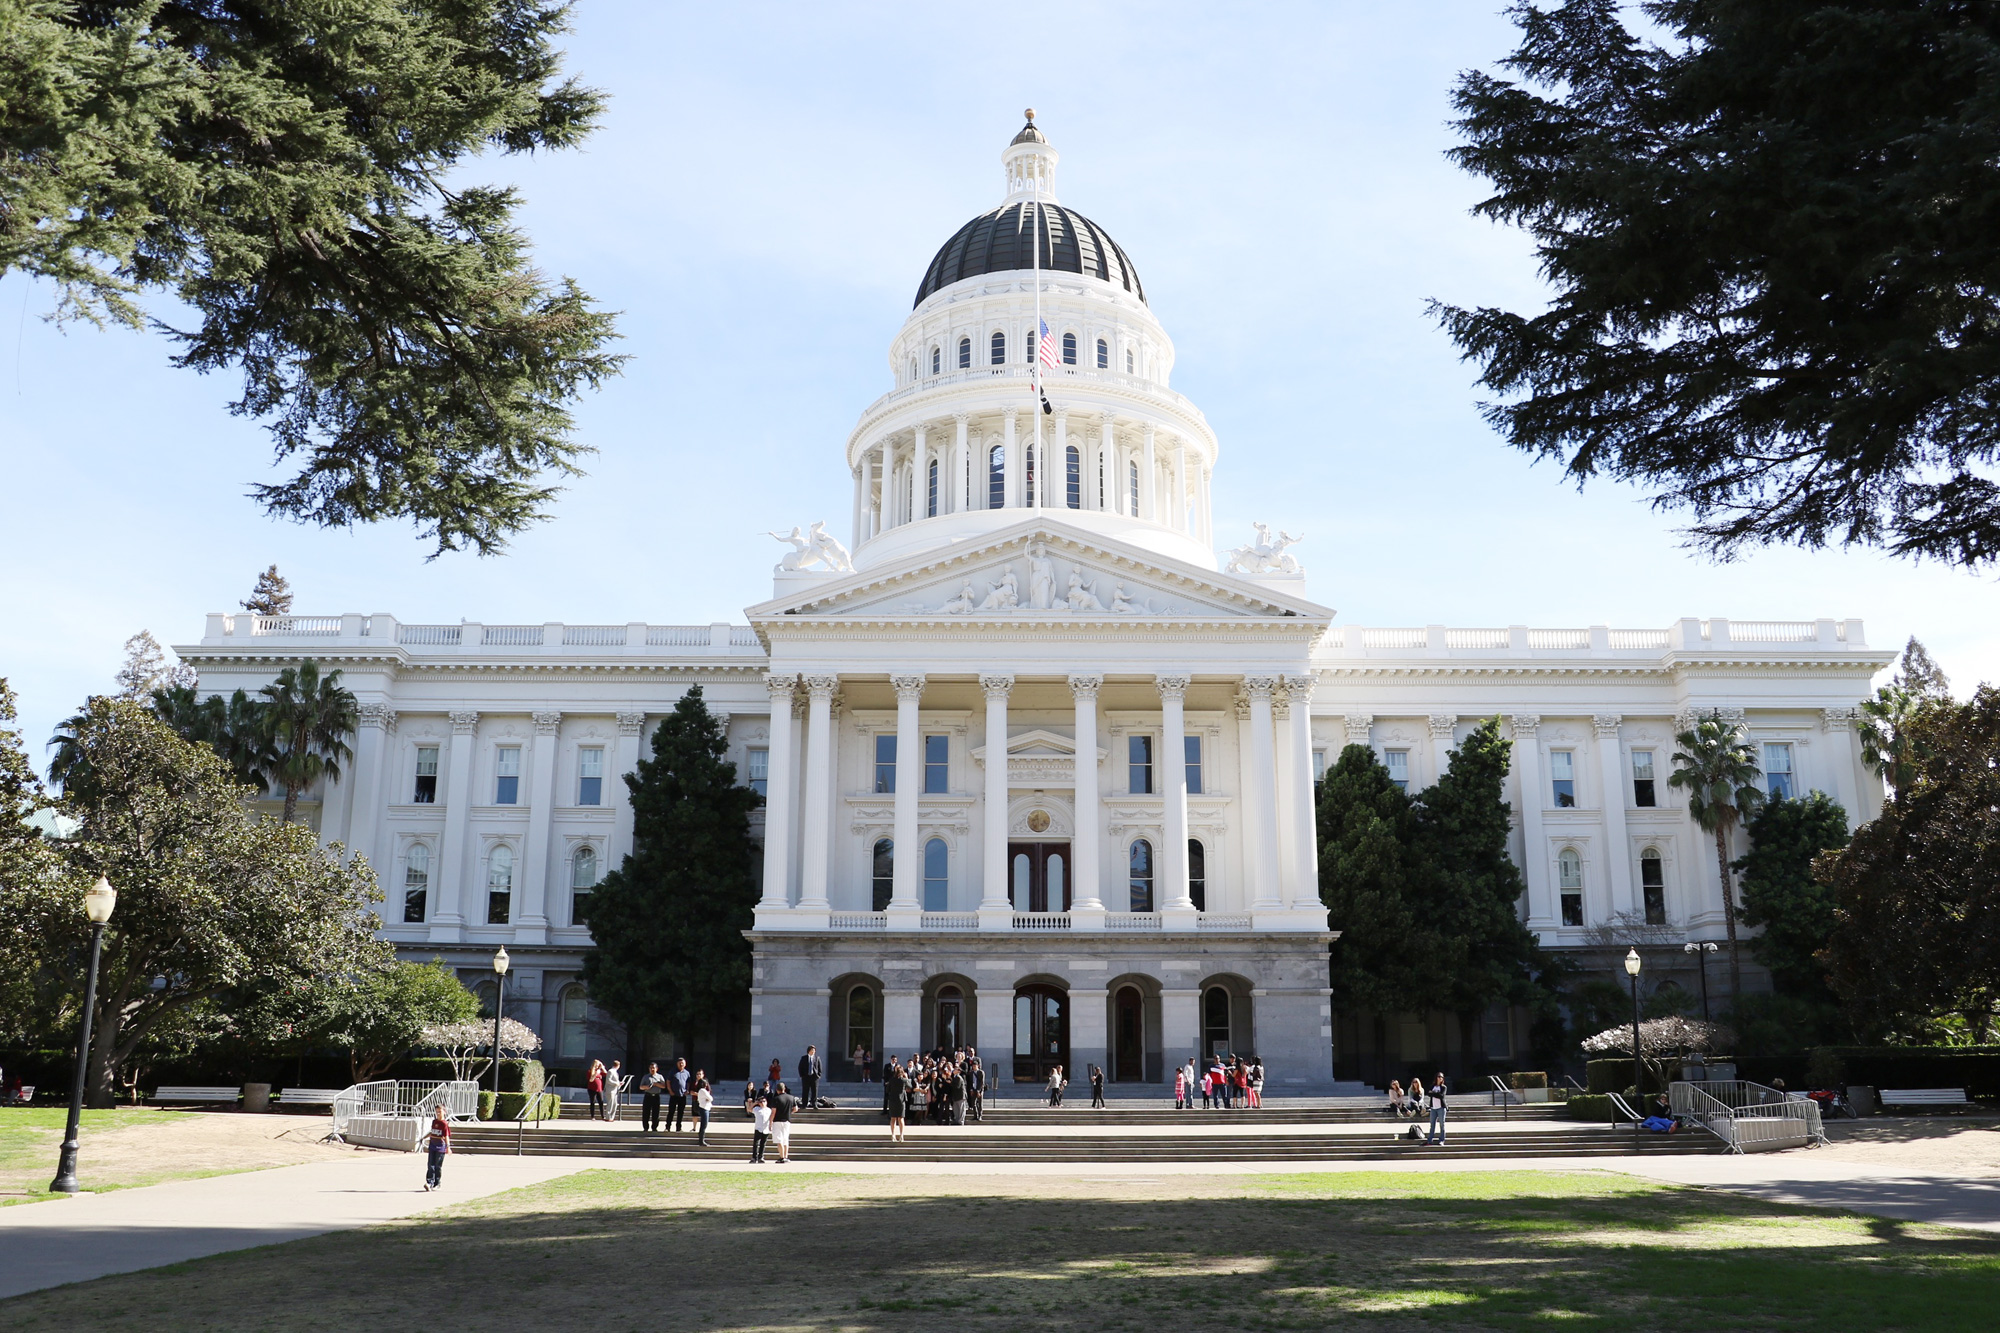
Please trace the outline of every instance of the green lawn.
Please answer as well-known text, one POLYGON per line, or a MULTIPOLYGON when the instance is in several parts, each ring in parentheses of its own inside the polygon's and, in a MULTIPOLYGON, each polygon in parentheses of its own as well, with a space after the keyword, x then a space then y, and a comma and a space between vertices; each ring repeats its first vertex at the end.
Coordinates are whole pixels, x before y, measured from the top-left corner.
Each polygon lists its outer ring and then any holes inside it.
POLYGON ((35 1294, 0 1304, 9 1328, 159 1329, 232 1329, 267 1328, 309 1317, 314 1326, 406 1328, 479 1317, 540 1329, 1035 1330, 1130 1330, 1141 1333, 1346 1327, 1588 1330, 1883 1329, 1988 1333, 2000 1320, 2000 1237, 1813 1211, 1592 1173, 1388 1174, 1108 1180, 804 1175, 589 1172, 368 1231, 348 1232, 35 1294))
MULTIPOLYGON (((65 1107, 11 1107, 0 1110, 0 1206, 47 1199, 47 1184, 55 1176, 67 1115, 65 1107)), ((80 1141, 86 1144, 93 1133, 158 1120, 158 1114, 143 1107, 83 1111, 80 1141)), ((91 1188, 115 1188, 118 1184, 107 1182, 91 1188)))

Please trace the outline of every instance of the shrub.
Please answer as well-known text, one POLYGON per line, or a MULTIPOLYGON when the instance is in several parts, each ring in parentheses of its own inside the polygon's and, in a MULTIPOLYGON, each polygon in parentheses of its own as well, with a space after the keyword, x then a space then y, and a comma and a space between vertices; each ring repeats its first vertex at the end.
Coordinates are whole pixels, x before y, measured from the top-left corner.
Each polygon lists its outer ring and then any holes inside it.
POLYGON ((1547 1073, 1543 1071, 1518 1071, 1511 1074, 1509 1079, 1510 1085, 1514 1090, 1545 1089, 1549 1087, 1549 1081, 1547 1073))
POLYGON ((1581 1094, 1573 1093, 1566 1102, 1569 1116, 1576 1120, 1600 1123, 1609 1123, 1612 1117, 1612 1105, 1608 1094, 1581 1094))
MULTIPOLYGON (((509 1123, 521 1117, 522 1110, 530 1104, 529 1094, 517 1092, 502 1092, 495 1103, 492 1093, 481 1092, 480 1119, 509 1123)), ((554 1093, 538 1094, 541 1101, 541 1118, 546 1120, 558 1118, 561 1099, 554 1093)), ((532 1112, 526 1118, 531 1121, 535 1118, 532 1112)))
MULTIPOLYGON (((546 1084, 545 1072, 539 1061, 531 1059, 508 1059, 501 1062, 501 1092, 541 1092, 546 1084)), ((398 1063, 388 1076, 396 1079, 418 1081, 452 1081, 455 1076, 451 1062, 442 1058, 420 1057, 407 1059, 398 1063)), ((480 1081, 482 1087, 491 1088, 491 1069, 480 1081)))

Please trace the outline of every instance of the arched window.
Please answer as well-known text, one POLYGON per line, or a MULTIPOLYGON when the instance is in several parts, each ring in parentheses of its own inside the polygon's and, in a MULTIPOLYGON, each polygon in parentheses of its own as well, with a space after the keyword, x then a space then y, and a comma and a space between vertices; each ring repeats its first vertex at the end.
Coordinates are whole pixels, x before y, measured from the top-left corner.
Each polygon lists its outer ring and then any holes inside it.
POLYGON ((1077 361, 1077 339, 1074 332, 1064 332, 1062 339, 1062 360, 1065 365, 1075 365, 1077 361))
POLYGON ((1096 342, 1096 368, 1101 370, 1108 369, 1109 363, 1109 350, 1107 341, 1099 338, 1096 342))
POLYGON ((563 990, 560 1002, 561 1026, 559 1040, 559 1051, 565 1058, 581 1058, 585 1053, 587 1038, 587 994, 581 985, 572 985, 563 990))
POLYGON ((1005 446, 998 444, 991 447, 989 454, 989 508, 996 509, 1004 507, 1006 502, 1005 453, 1005 446))
POLYGON ((1203 995, 1202 1014, 1204 1054, 1209 1057, 1230 1053, 1232 1046, 1231 1032, 1230 995, 1223 987, 1215 986, 1208 989, 1203 995))
POLYGON ((1138 463, 1134 461, 1129 464, 1129 514, 1134 517, 1140 517, 1140 475, 1138 463))
POLYGON ((919 371, 919 362, 914 356, 909 363, 909 377, 912 382, 918 377, 919 371))
POLYGON ((1558 875, 1562 921, 1565 926, 1582 926, 1584 922, 1583 895, 1583 868, 1579 853, 1574 848, 1565 848, 1558 855, 1558 875))
POLYGON ((1069 445, 1066 449, 1066 485, 1065 504, 1068 509, 1081 509, 1081 454, 1076 445, 1069 445))
POLYGON ((1149 841, 1140 838, 1131 844, 1129 855, 1129 911, 1136 913, 1151 913, 1154 909, 1154 866, 1153 849, 1149 841))
POLYGON ((926 517, 937 517, 939 510, 939 479, 940 471, 938 459, 933 458, 928 465, 926 517))
POLYGON ((894 855, 892 840, 884 838, 875 841, 872 857, 872 881, 873 885, 872 910, 879 912, 886 910, 893 893, 894 855))
POLYGON ((1188 846, 1189 887, 1191 898, 1197 910, 1206 911, 1206 894, 1205 851, 1203 844, 1197 839, 1189 839, 1188 846))
POLYGON ((1135 373, 1135 359, 1133 349, 1128 347, 1126 358, 1126 371, 1127 375, 1135 373))
POLYGON ((1665 904, 1663 862, 1658 849, 1648 848, 1642 852, 1640 860, 1641 880, 1645 921, 1650 925, 1665 925, 1667 921, 1665 904))
POLYGON ((578 847, 572 857, 571 878, 570 923, 574 925, 587 925, 587 909, 592 896, 591 892, 598 880, 598 854, 594 845, 586 843, 578 847))
POLYGON ((1004 365, 1006 361, 1006 338, 1004 332, 997 330, 991 334, 990 347, 990 361, 992 365, 1004 365))
POLYGON ((960 369, 969 369, 972 357, 972 344, 969 337, 961 337, 958 346, 958 365, 960 369))
POLYGON ((420 842, 409 845, 405 859, 406 863, 403 916, 404 923, 425 922, 430 861, 430 853, 428 845, 420 842))
POLYGON ((487 924, 509 924, 514 865, 514 854, 510 846, 502 844, 494 847, 488 855, 488 899, 487 924))
POLYGON ((941 348, 934 345, 931 351, 931 374, 935 376, 941 373, 942 366, 941 357, 941 348))
POLYGON ((942 838, 932 838, 925 846, 924 858, 923 911, 942 912, 947 910, 948 890, 948 847, 942 838))
POLYGON ((956 1051, 965 1045, 964 1023, 964 1002, 962 990, 954 985, 944 985, 937 993, 933 1034, 933 1046, 949 1051, 956 1051))

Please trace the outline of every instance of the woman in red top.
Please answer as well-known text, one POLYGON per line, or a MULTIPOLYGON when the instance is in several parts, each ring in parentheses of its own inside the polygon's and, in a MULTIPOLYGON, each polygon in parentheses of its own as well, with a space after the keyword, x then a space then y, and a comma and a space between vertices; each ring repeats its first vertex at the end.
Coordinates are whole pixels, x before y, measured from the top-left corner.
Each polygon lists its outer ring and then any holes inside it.
POLYGON ((603 1062, 593 1059, 588 1073, 587 1082, 590 1110, 592 1119, 602 1118, 605 1112, 605 1103, 603 1094, 606 1070, 603 1062))

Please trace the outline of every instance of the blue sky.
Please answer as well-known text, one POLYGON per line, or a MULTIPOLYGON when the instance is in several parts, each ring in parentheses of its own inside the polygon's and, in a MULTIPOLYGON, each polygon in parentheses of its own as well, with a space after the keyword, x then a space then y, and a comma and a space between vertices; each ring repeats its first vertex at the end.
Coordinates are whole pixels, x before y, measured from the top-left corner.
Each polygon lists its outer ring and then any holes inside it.
POLYGON ((1205 409, 1221 440, 1214 509, 1218 533, 1232 545, 1259 519, 1304 534, 1310 593, 1354 624, 1661 626, 1682 615, 1764 619, 1862 616, 1874 645, 1922 636, 1962 689, 2000 672, 2000 598, 1994 580, 1857 553, 1767 552, 1719 566, 1682 551, 1673 526, 1630 487, 1574 488, 1501 445, 1479 418, 1471 371, 1423 313, 1426 298, 1530 308, 1539 298, 1531 255, 1520 235, 1468 217, 1481 188, 1445 161, 1452 78, 1511 49, 1496 0, 1472 3, 950 7, 666 5, 580 0, 568 66, 612 97, 604 127, 580 153, 474 163, 465 179, 517 183, 542 267, 572 276, 621 318, 627 373, 580 407, 579 436, 599 451, 543 524, 498 558, 439 558, 404 527, 333 533, 266 519, 244 492, 275 473, 263 429, 226 413, 236 382, 171 370, 159 337, 48 326, 49 292, 13 275, 0 281, 0 506, 10 567, 0 583, 0 669, 19 690, 31 749, 88 693, 108 688, 125 637, 144 626, 168 643, 199 638, 205 612, 232 609, 267 563, 281 566, 304 613, 391 612, 409 621, 709 623, 770 595, 771 530, 824 518, 844 534, 850 505, 840 448, 858 412, 888 386, 887 349, 932 252, 958 225, 1001 199, 1000 152, 1030 104, 1061 154, 1059 193, 1122 242, 1179 351, 1174 387, 1205 409))

